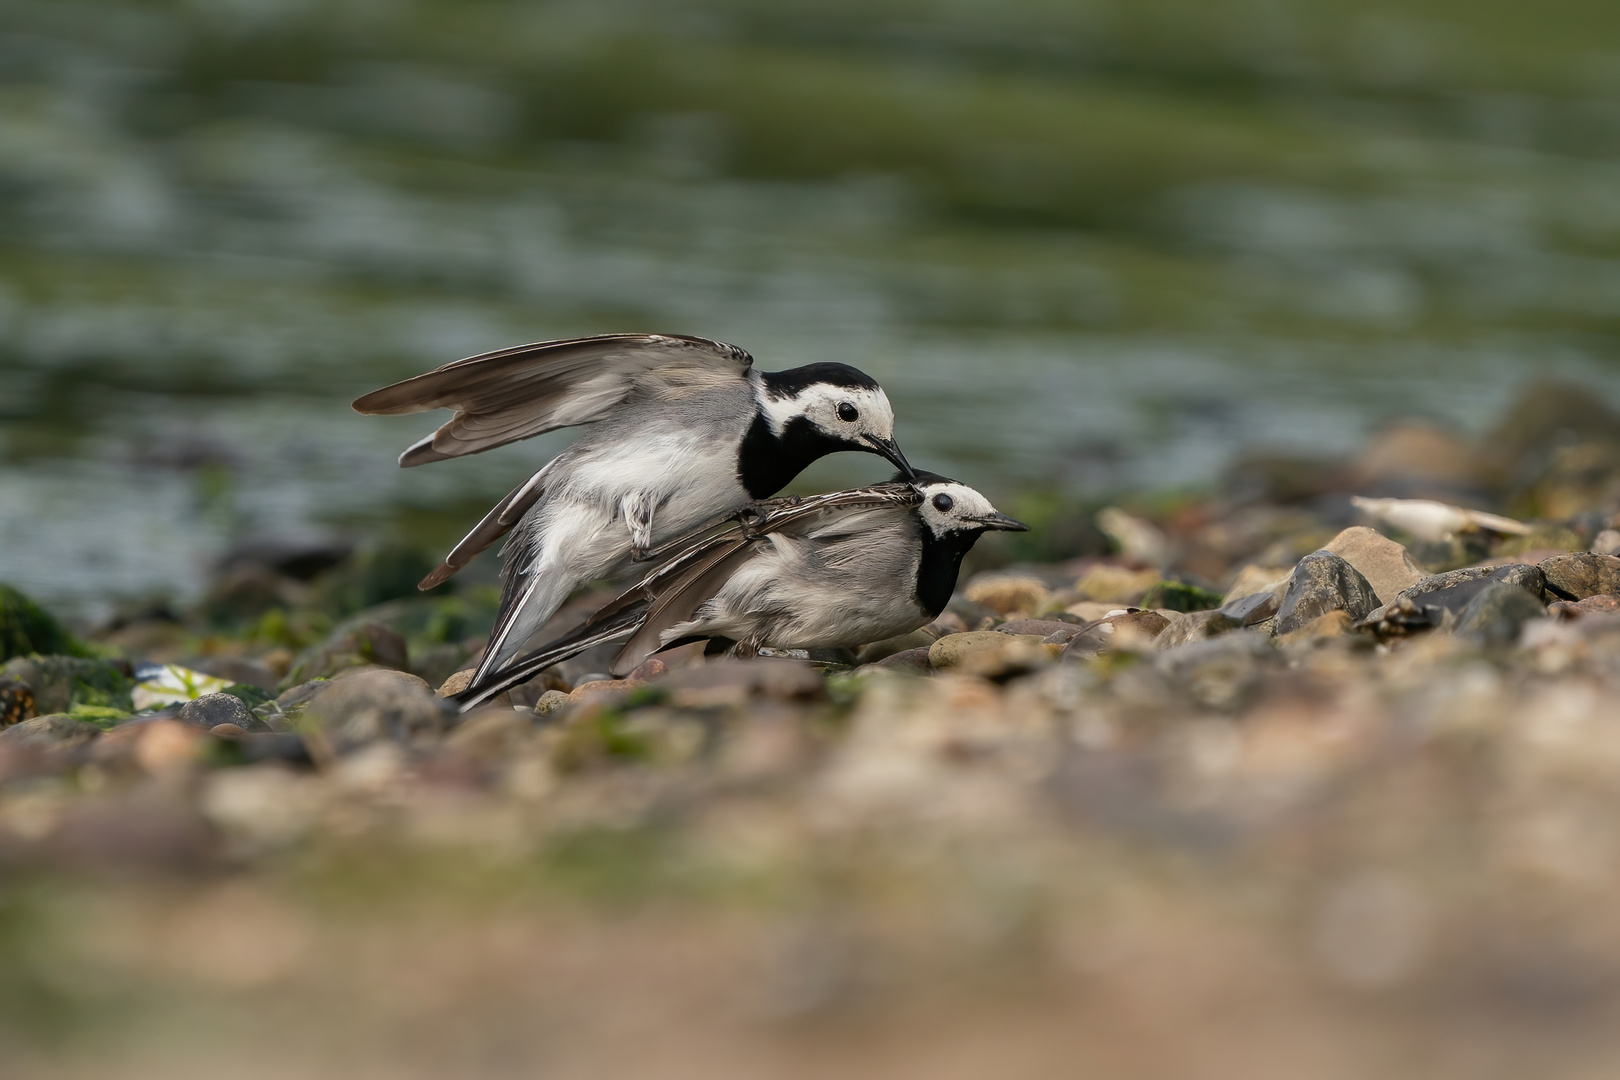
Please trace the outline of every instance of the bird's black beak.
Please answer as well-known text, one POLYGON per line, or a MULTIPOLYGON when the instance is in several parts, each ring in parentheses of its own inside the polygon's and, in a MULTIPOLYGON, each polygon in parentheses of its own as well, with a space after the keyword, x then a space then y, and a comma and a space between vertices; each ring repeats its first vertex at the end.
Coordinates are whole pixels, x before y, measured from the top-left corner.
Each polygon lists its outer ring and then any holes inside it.
POLYGON ((996 511, 978 518, 970 519, 987 529, 1007 531, 1029 531, 1029 526, 1005 514, 996 511))
POLYGON ((867 442, 878 452, 898 468, 907 480, 917 477, 916 471, 908 463, 895 440, 882 438, 864 433, 861 437, 867 442))

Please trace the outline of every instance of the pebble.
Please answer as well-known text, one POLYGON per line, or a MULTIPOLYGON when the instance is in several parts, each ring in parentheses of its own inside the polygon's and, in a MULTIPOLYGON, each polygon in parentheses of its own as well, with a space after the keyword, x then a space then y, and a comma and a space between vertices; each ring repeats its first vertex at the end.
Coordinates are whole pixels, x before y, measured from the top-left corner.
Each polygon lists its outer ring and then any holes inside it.
POLYGON ((206 729, 227 724, 236 726, 245 731, 254 725, 255 719, 242 700, 230 694, 215 693, 204 695, 188 702, 180 708, 178 715, 180 721, 206 729))
POLYGON ((543 716, 557 711, 570 704, 571 698, 568 692, 556 690, 546 690, 539 698, 533 706, 534 713, 538 716, 543 716))
POLYGON ((932 632, 926 627, 864 646, 857 653, 857 663, 864 665, 878 662, 893 654, 920 648, 924 650, 941 635, 932 632))
POLYGON ((1041 637, 1034 635, 1015 635, 994 631, 976 631, 959 634, 947 635, 932 644, 928 650, 929 662, 933 668, 954 668, 962 666, 971 658, 983 656, 988 658, 999 656, 1014 649, 1017 643, 1037 646, 1041 645, 1041 637))
POLYGON ((1031 575, 996 573, 978 574, 968 582, 962 593, 969 601, 986 607, 1004 617, 1017 613, 1032 613, 1039 610, 1050 594, 1045 582, 1031 575))
POLYGON ((1368 581, 1381 603, 1386 603, 1402 591, 1420 582, 1427 575, 1404 546, 1365 526, 1355 526, 1340 533, 1322 548, 1341 557, 1353 567, 1368 581))
POLYGON ((1101 619, 1082 628, 1080 633, 1071 638, 1063 652, 1066 658, 1085 659, 1123 648, 1149 648, 1171 622, 1170 616, 1159 611, 1126 611, 1101 619))
POLYGON ((1073 623, 1050 619, 1015 619, 999 625, 994 628, 996 632, 1027 636, 1031 635, 1040 637, 1051 643, 1065 643, 1082 630, 1083 624, 1073 623))
POLYGON ((624 697, 632 690, 642 684, 626 679, 614 679, 610 678, 580 683, 568 695, 568 699, 571 704, 578 704, 588 702, 611 703, 624 697))
POLYGON ((1606 529, 1599 532, 1593 539, 1590 549, 1592 553, 1616 556, 1620 556, 1620 530, 1614 529, 1606 529))
POLYGON ((1280 599, 1287 587, 1292 573, 1291 568, 1281 570, 1268 566, 1249 564, 1242 568, 1223 598, 1223 608, 1243 598, 1259 594, 1274 594, 1280 599))
POLYGON ((304 715, 343 743, 354 744, 385 738, 402 741, 439 731, 445 726, 445 712, 425 682, 417 676, 381 668, 368 668, 345 673, 331 682, 328 688, 311 700, 304 715))
POLYGON ((1540 563, 1539 568, 1544 578, 1546 590, 1562 600, 1582 600, 1595 595, 1620 596, 1620 556, 1584 552, 1572 552, 1553 556, 1540 563))
POLYGON ((209 734, 221 738, 237 739, 247 734, 244 728, 234 723, 227 722, 218 724, 209 729, 209 734))
POLYGON ((1348 612, 1343 610, 1333 610, 1290 632, 1276 636, 1278 644, 1285 647, 1291 647, 1346 636, 1355 624, 1348 612))
POLYGON ((1320 549, 1301 560, 1295 569, 1276 615, 1276 634, 1284 635, 1300 628, 1329 611, 1345 610, 1353 620, 1363 619, 1378 606, 1378 598, 1367 579, 1339 555, 1320 549))
POLYGON ((446 698, 463 691, 469 686, 477 668, 468 668, 457 672, 447 678, 438 688, 435 692, 437 697, 446 698))
POLYGON ((1458 615, 1454 631, 1459 638, 1487 647, 1505 647, 1517 643, 1524 623, 1545 615, 1545 608, 1541 602, 1524 589, 1491 579, 1469 602, 1458 615))
POLYGON ((1264 621, 1275 616, 1280 606, 1282 595, 1286 588, 1287 579, 1283 579, 1275 590, 1256 593, 1226 602, 1218 611, 1241 626, 1247 626, 1264 621))
POLYGON ((1240 628, 1243 624, 1220 610, 1207 610, 1180 614, 1172 618, 1154 641, 1154 647, 1162 651, 1194 641, 1206 639, 1240 628))
POLYGON ((1170 679, 1173 684, 1205 707, 1225 711, 1234 709, 1244 704, 1258 687, 1266 669, 1279 663, 1279 653, 1269 637, 1253 633, 1232 633, 1209 639, 1192 642, 1161 652, 1155 661, 1155 667, 1170 679))
POLYGON ((1468 567, 1431 576, 1403 591, 1390 603, 1370 613, 1363 622, 1381 635, 1409 633, 1442 625, 1447 613, 1457 615, 1487 586, 1498 583, 1518 588, 1539 602, 1543 591, 1543 574, 1538 568, 1523 564, 1468 567))
POLYGON ((306 651, 295 660, 286 680, 295 684, 319 678, 330 678, 347 669, 365 666, 377 666, 401 670, 408 666, 407 644, 398 632, 380 622, 363 622, 358 626, 347 625, 338 629, 324 641, 306 651))
POLYGON ((43 750, 70 748, 82 745, 100 736, 102 732, 99 727, 65 715, 51 714, 32 718, 0 730, 0 746, 11 748, 25 748, 43 750))
POLYGON ((888 671, 919 675, 931 674, 933 670, 930 660, 930 648, 919 647, 891 654, 860 669, 864 671, 888 671))
POLYGON ((1162 578, 1156 570, 1135 570, 1108 564, 1100 563, 1089 567, 1076 583, 1075 588, 1086 600, 1126 603, 1135 603, 1141 600, 1148 590, 1162 578))
POLYGON ((815 666, 807 662, 780 658, 759 658, 749 661, 731 658, 720 658, 670 672, 659 681, 660 687, 669 693, 669 702, 679 707, 731 706, 744 704, 753 697, 782 701, 810 701, 822 699, 826 693, 826 680, 815 666))

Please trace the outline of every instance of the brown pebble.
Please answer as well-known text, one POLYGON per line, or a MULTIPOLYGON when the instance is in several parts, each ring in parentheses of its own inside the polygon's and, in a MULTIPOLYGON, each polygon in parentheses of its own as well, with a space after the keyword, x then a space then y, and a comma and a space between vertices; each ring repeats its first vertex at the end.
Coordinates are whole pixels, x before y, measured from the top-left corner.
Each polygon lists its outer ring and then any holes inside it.
POLYGON ((246 734, 245 730, 237 724, 227 722, 216 725, 209 729, 209 734, 223 738, 237 738, 246 734))

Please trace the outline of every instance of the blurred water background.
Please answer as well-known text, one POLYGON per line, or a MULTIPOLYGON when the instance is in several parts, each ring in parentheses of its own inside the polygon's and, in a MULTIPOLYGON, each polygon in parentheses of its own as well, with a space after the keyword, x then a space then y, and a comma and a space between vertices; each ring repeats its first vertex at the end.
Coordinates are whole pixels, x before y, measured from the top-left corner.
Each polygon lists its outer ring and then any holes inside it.
MULTIPOLYGON (((1477 431, 1529 380, 1569 379, 1620 400, 1620 6, 1588 0, 1001 0, 682 0, 157 0, 117 3, 9 0, 0 7, 0 577, 87 619, 120 596, 196 597, 208 563, 241 538, 393 530, 424 544, 447 543, 566 438, 550 438, 470 459, 400 472, 393 457, 434 420, 360 418, 347 408, 355 394, 462 356, 523 341, 615 330, 670 330, 734 341, 771 369, 831 358, 863 366, 889 387, 911 460, 982 485, 1015 506, 1016 492, 1060 492, 1079 501, 1207 483, 1255 446, 1331 456, 1389 417, 1417 415, 1477 431)), ((805 475, 808 488, 877 478, 879 463, 843 455, 805 475)))

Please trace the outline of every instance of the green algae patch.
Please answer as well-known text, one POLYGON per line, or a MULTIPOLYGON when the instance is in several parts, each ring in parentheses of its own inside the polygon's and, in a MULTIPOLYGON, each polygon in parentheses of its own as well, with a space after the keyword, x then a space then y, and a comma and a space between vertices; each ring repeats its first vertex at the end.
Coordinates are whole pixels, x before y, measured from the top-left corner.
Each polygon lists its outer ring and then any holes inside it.
POLYGON ((1215 609, 1221 606, 1223 598, 1221 594, 1188 583, 1166 580, 1149 588, 1141 603, 1142 608, 1171 610, 1179 612, 1190 612, 1215 609))
POLYGON ((90 651, 47 611, 15 588, 0 583, 0 661, 33 654, 90 657, 90 651))

